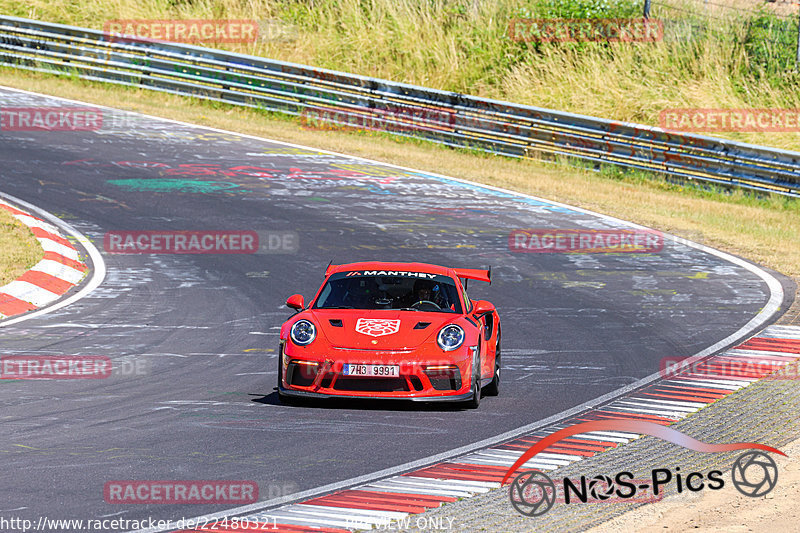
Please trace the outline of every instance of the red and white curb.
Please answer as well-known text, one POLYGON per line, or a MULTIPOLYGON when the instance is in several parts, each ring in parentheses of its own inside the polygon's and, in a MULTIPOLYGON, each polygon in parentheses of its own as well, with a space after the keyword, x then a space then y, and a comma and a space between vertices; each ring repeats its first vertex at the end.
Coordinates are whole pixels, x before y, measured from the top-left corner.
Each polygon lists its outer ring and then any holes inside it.
MULTIPOLYGON (((341 533, 361 529, 406 527, 417 525, 417 515, 446 503, 480 494, 501 486, 500 482, 511 465, 532 445, 545 436, 565 427, 584 421, 623 418, 636 418, 666 425, 679 421, 720 399, 776 372, 800 359, 800 326, 770 326, 758 335, 735 347, 603 405, 536 432, 421 469, 266 511, 238 516, 239 529, 246 522, 254 528, 257 523, 266 531, 293 533, 341 533)), ((526 463, 522 468, 550 470, 582 460, 639 438, 637 433, 598 431, 573 436, 555 444, 526 463)), ((181 533, 226 532, 237 530, 219 520, 216 525, 197 529, 182 529, 181 533)), ((797 374, 788 379, 799 379, 797 374)))
POLYGON ((21 276, 10 283, 0 287, 0 320, 27 312, 45 306, 59 299, 82 280, 89 269, 81 259, 77 250, 61 233, 57 227, 0 199, 0 208, 10 213, 16 219, 30 228, 44 250, 44 258, 21 276))

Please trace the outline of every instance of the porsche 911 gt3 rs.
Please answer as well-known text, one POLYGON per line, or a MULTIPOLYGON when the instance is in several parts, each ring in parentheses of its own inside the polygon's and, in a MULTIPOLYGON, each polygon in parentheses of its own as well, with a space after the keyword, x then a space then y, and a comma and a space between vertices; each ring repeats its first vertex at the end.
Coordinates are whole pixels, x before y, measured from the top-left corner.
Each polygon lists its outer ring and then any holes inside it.
POLYGON ((402 399, 421 401, 456 401, 474 409, 479 405, 481 394, 498 395, 500 380, 500 318, 491 302, 470 300, 466 293, 467 279, 491 282, 491 270, 452 268, 420 263, 363 262, 328 266, 323 283, 307 307, 300 294, 292 295, 285 304, 297 312, 281 327, 278 366, 278 392, 282 400, 300 397, 328 398, 333 397, 402 399))

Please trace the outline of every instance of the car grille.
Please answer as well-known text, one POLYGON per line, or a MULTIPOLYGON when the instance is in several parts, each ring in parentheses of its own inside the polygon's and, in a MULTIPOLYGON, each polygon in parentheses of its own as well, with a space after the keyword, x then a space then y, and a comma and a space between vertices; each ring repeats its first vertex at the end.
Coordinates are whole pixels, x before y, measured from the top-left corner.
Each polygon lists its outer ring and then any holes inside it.
POLYGON ((448 377, 446 378, 430 378, 431 386, 436 390, 442 391, 449 390, 458 390, 460 387, 460 380, 452 379, 448 377))
POLYGON ((409 391, 408 383, 405 378, 382 378, 378 379, 362 378, 339 376, 333 385, 334 390, 346 391, 369 392, 396 392, 409 391))
POLYGON ((289 384, 295 386, 307 387, 311 385, 316 377, 317 372, 316 368, 309 368, 304 365, 299 365, 295 363, 290 363, 287 368, 286 379, 289 384))

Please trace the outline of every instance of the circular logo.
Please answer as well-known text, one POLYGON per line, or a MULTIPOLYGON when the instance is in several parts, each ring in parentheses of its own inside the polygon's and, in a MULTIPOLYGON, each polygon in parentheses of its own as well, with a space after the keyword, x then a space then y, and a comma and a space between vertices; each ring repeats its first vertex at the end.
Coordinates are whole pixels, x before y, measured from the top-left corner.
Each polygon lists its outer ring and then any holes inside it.
POLYGON ((546 474, 536 471, 522 472, 511 484, 509 494, 512 506, 521 514, 532 517, 544 515, 553 505, 556 497, 556 488, 554 483, 546 474))
POLYGON ((598 475, 591 479, 588 486, 588 492, 594 499, 602 501, 608 499, 614 495, 615 488, 613 480, 608 475, 598 475))
POLYGON ((771 457, 761 451, 750 451, 740 456, 735 462, 732 468, 732 481, 737 490, 745 496, 758 497, 768 494, 776 485, 778 477, 777 465, 771 457))

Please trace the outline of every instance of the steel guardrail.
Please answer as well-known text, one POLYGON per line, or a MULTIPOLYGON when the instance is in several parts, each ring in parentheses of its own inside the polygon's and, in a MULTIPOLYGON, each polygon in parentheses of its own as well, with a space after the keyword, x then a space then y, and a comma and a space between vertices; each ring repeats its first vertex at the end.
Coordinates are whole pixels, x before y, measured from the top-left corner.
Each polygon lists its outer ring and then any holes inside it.
POLYGON ((114 83, 306 117, 324 123, 383 130, 393 134, 424 139, 438 143, 519 158, 569 158, 659 172, 681 178, 800 197, 800 153, 645 126, 510 103, 185 44, 116 37, 101 31, 0 15, 0 65, 41 72, 77 76, 84 79, 114 83))

